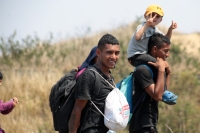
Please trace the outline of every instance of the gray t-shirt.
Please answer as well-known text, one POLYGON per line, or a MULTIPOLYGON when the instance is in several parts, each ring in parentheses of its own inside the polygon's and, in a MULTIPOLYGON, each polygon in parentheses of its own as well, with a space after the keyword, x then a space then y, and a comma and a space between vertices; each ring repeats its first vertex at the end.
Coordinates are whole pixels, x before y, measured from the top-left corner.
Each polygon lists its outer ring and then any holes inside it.
POLYGON ((129 58, 135 55, 136 54, 146 54, 148 50, 148 41, 150 37, 151 36, 155 33, 159 33, 163 34, 157 27, 151 28, 153 27, 148 27, 142 36, 142 38, 141 39, 137 41, 135 38, 135 33, 137 33, 139 29, 140 29, 144 26, 146 22, 144 22, 138 26, 134 34, 133 34, 131 39, 128 45, 127 54, 127 58, 129 58))

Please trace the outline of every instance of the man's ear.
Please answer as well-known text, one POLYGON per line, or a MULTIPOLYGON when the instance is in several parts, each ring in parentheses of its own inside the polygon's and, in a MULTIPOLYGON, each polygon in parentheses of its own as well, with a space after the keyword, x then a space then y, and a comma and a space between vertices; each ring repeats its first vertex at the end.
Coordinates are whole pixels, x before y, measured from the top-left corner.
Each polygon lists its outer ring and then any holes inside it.
POLYGON ((97 47, 96 52, 97 57, 99 57, 101 52, 100 49, 98 49, 97 47))
POLYGON ((157 49, 157 47, 155 45, 153 48, 153 53, 156 53, 157 49))

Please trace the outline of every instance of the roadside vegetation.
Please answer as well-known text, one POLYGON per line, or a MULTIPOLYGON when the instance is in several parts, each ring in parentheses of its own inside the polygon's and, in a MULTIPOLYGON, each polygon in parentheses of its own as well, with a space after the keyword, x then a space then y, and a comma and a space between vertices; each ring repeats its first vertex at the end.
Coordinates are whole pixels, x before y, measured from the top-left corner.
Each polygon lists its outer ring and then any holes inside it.
MULTIPOLYGON (((106 33, 110 33, 117 37, 120 42, 121 48, 120 58, 117 63, 116 68, 112 70, 116 83, 133 71, 134 68, 127 62, 126 55, 127 45, 137 25, 141 22, 140 16, 135 22, 129 25, 121 26, 116 29, 99 33, 93 35, 64 40, 54 43, 53 44, 51 36, 48 40, 42 40, 38 37, 27 36, 27 38, 20 40, 15 40, 16 32, 8 38, 0 38, 0 69, 3 73, 5 78, 0 89, 0 99, 5 101, 14 96, 18 97, 20 104, 8 115, 1 115, 0 124, 8 133, 18 132, 23 133, 55 133, 54 129, 53 129, 52 116, 50 111, 48 98, 52 85, 56 83, 65 73, 70 71, 73 68, 77 68, 86 58, 91 48, 97 44, 100 37, 106 33)), ((188 35, 179 33, 174 33, 172 37, 171 52, 168 61, 171 66, 172 72, 170 90, 179 96, 176 105, 170 106, 161 102, 159 106, 160 111, 159 115, 158 130, 162 133, 200 133, 200 105, 200 57, 200 33, 196 33, 188 35)), ((125 130, 120 133, 126 133, 129 131, 125 130)), ((165 31, 166 31, 164 27, 160 27, 165 31)))

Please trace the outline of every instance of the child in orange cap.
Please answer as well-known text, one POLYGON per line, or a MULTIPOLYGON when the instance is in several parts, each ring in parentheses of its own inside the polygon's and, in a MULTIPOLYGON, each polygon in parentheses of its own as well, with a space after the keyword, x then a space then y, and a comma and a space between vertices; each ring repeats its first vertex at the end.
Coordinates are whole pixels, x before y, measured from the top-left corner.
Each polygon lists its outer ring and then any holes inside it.
MULTIPOLYGON (((157 25, 161 22, 164 15, 164 13, 163 9, 159 6, 154 4, 155 5, 150 5, 146 10, 144 17, 146 20, 146 22, 144 22, 138 26, 130 41, 128 45, 127 53, 127 57, 129 62, 132 66, 137 66, 141 64, 148 64, 149 61, 154 62, 156 62, 156 59, 151 56, 147 53, 148 49, 148 41, 150 37, 151 36, 155 33, 159 33, 164 34, 155 26, 157 25)), ((170 40, 172 33, 173 28, 174 29, 177 28, 177 22, 176 24, 173 20, 172 23, 168 30, 167 34, 166 35, 170 40)))

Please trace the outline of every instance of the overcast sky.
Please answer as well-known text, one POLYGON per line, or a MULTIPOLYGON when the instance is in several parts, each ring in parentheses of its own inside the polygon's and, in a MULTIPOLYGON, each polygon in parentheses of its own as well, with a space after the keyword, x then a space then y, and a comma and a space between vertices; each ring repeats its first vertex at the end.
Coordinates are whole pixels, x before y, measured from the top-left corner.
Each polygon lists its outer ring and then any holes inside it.
POLYGON ((185 33, 200 32, 200 15, 199 17, 200 9, 200 0, 0 0, 0 37, 9 37, 15 30, 17 33, 17 39, 25 38, 28 34, 32 36, 36 35, 40 38, 44 39, 49 37, 50 32, 52 33, 55 39, 63 39, 72 36, 76 36, 85 33, 89 27, 92 33, 97 31, 109 29, 117 27, 118 25, 127 24, 133 22, 137 16, 142 16, 147 8, 150 4, 157 4, 161 6, 164 10, 164 14, 163 21, 160 23, 163 25, 170 26, 172 20, 178 23, 178 27, 177 31, 183 32, 185 33))

